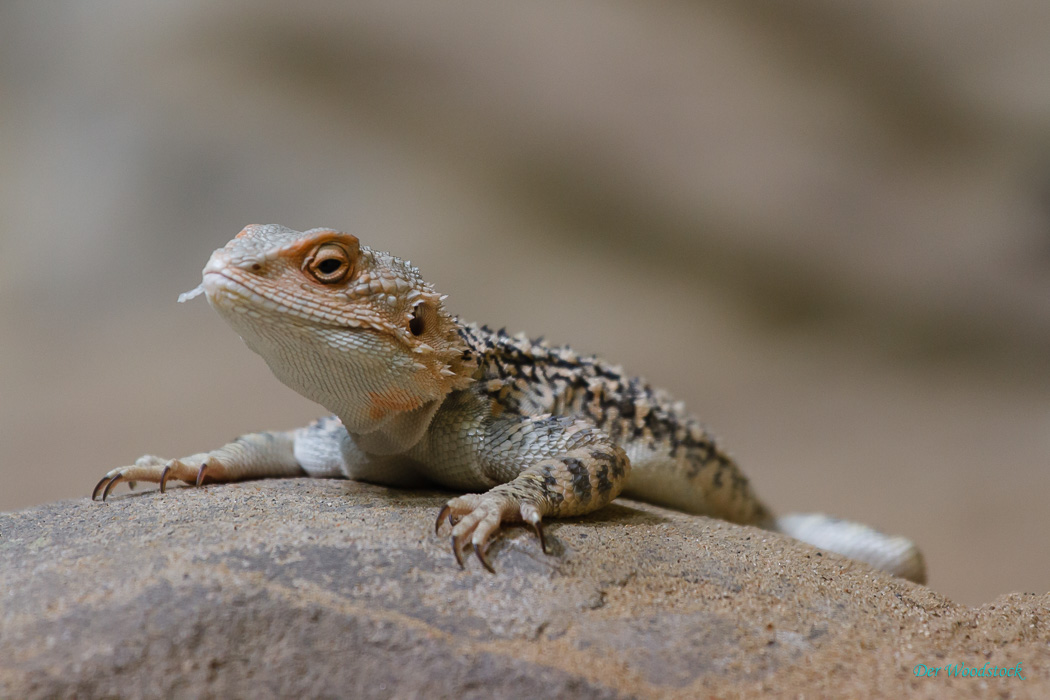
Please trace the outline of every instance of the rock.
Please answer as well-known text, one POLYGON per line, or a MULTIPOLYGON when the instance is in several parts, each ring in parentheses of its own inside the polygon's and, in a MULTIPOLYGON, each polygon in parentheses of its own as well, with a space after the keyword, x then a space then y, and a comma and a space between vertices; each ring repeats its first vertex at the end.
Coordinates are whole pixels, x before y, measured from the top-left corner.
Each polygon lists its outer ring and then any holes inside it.
POLYGON ((957 605, 932 591, 774 534, 622 500, 592 516, 548 523, 549 556, 523 528, 513 528, 489 551, 498 573, 489 575, 473 557, 459 570, 445 537, 433 536, 433 520, 447 494, 395 490, 350 482, 296 479, 119 495, 107 502, 67 501, 0 515, 0 696, 5 697, 474 697, 696 697, 712 695, 923 696, 1050 695, 1050 595, 1014 594, 975 610, 957 605), (948 663, 972 668, 1021 667, 1023 677, 944 677, 948 663), (919 665, 942 668, 937 677, 915 676, 919 665))

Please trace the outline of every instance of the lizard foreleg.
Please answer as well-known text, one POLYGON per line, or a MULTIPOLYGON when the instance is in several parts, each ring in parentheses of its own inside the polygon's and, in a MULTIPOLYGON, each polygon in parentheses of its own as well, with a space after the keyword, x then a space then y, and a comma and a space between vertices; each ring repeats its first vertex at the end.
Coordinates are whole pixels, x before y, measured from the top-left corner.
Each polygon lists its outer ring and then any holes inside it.
POLYGON ((125 481, 131 484, 138 481, 159 483, 162 493, 171 478, 199 486, 206 482, 228 482, 248 479, 305 475, 304 471, 295 457, 294 446, 295 432, 266 432, 247 434, 222 447, 212 451, 170 460, 152 455, 141 456, 133 465, 112 469, 98 483, 91 494, 93 500, 100 496, 104 502, 116 484, 125 481))
POLYGON ((534 530, 546 551, 542 522, 544 516, 561 517, 584 514, 602 507, 620 494, 630 473, 630 463, 625 452, 601 431, 581 421, 555 417, 540 417, 514 422, 509 427, 505 421, 494 424, 487 445, 493 445, 488 472, 505 476, 510 469, 516 469, 516 476, 482 494, 469 494, 450 500, 438 516, 436 530, 447 516, 452 524, 452 548, 458 562, 462 565, 462 549, 469 543, 484 566, 494 571, 486 556, 487 545, 503 523, 523 522, 534 530), (534 455, 532 463, 512 465, 507 458, 512 455, 534 455), (514 444, 514 449, 501 454, 500 445, 514 444))

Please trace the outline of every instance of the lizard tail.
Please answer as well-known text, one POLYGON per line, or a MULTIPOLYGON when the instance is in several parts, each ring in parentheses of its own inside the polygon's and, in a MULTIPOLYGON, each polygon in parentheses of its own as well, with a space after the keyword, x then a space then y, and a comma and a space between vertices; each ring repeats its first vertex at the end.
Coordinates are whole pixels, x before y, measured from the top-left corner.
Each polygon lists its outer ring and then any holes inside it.
POLYGON ((770 529, 782 533, 817 547, 854 559, 865 562, 879 569, 922 585, 926 582, 926 568, 922 554, 914 543, 903 537, 885 535, 867 526, 818 514, 792 514, 773 519, 770 529))

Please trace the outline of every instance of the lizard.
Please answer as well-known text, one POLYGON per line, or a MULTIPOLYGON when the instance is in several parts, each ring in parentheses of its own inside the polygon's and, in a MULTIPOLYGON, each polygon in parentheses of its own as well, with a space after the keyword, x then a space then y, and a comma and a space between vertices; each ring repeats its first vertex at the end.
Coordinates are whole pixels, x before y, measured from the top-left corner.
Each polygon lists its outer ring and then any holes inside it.
POLYGON ((486 550, 504 524, 522 524, 533 530, 547 553, 544 519, 581 515, 603 507, 621 494, 671 508, 780 532, 920 583, 925 582, 925 565, 919 549, 907 538, 888 536, 866 526, 821 515, 775 516, 756 496, 747 477, 707 428, 668 395, 596 356, 580 356, 569 348, 462 322, 445 309, 445 300, 410 262, 361 244, 356 236, 325 227, 299 232, 272 224, 248 226, 210 257, 197 288, 179 297, 182 302, 204 293, 209 303, 283 383, 333 413, 301 429, 247 434, 217 449, 174 460, 146 454, 133 464, 108 471, 91 493, 104 502, 118 483, 156 482, 162 493, 171 478, 193 485, 259 478, 301 476, 346 478, 398 487, 437 485, 467 493, 448 500, 437 515, 435 533, 449 521, 453 554, 461 566, 470 548, 485 568, 495 572, 486 550))

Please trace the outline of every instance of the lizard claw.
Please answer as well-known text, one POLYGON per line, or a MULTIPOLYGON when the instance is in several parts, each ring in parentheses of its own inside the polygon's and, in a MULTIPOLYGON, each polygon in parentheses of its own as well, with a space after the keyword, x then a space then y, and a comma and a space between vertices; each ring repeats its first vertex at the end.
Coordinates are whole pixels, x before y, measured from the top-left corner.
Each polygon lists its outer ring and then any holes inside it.
POLYGON ((166 486, 172 467, 172 463, 168 462, 164 467, 161 473, 159 483, 159 489, 160 493, 164 493, 166 486))
POLYGON ((474 545, 474 551, 477 557, 482 564, 490 573, 495 574, 496 572, 486 555, 488 545, 488 541, 483 543, 474 545))
POLYGON ((198 471, 195 482, 195 486, 200 487, 202 484, 209 466, 209 461, 204 461, 201 465, 198 471))
POLYGON ((532 522, 526 521, 526 525, 534 532, 540 541, 541 551, 545 554, 549 554, 547 547, 543 526, 541 521, 532 522))
MULTIPOLYGON (((161 493, 165 493, 166 484, 169 478, 173 476, 173 472, 178 473, 185 474, 187 470, 192 470, 192 466, 185 463, 179 459, 173 459, 166 462, 160 474, 159 481, 159 489, 161 493)), ((200 486, 202 482, 209 464, 206 459, 198 469, 195 480, 195 486, 200 486)))
POLYGON ((105 487, 102 494, 102 501, 105 502, 112 489, 121 481, 125 479, 123 473, 119 473, 109 479, 108 483, 105 487))
POLYGON ((450 525, 453 524, 451 518, 451 508, 449 505, 445 505, 439 513, 435 522, 435 535, 440 534, 440 528, 445 517, 448 517, 450 525))
POLYGON ((456 560, 461 569, 465 568, 461 551, 461 545, 457 536, 453 536, 451 539, 452 550, 456 560))
POLYGON ((522 520, 536 535, 540 541, 541 549, 544 554, 548 554, 548 551, 542 521, 542 517, 538 509, 532 504, 527 503, 522 505, 519 512, 522 520))
POLYGON ((108 474, 106 474, 99 482, 91 492, 91 501, 95 501, 99 497, 99 493, 106 484, 113 477, 108 474))
POLYGON ((92 492, 91 497, 92 501, 96 500, 98 496, 100 491, 106 483, 111 478, 109 474, 107 474, 97 483, 92 492))

